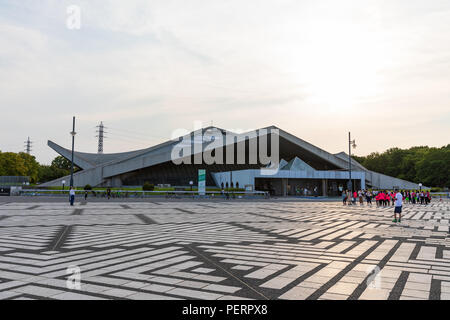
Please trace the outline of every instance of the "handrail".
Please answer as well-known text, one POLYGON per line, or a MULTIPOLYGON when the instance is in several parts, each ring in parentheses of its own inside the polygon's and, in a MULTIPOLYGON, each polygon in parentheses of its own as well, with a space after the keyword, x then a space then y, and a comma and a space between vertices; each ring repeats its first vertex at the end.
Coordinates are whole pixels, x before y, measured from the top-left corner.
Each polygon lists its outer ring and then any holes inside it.
MULTIPOLYGON (((111 190, 110 193, 112 197, 120 196, 124 196, 128 197, 129 195, 136 196, 144 197, 147 195, 153 195, 153 194, 169 196, 183 195, 196 196, 202 196, 198 190, 193 191, 189 190, 184 191, 180 190, 154 190, 150 191, 136 190, 111 190)), ((216 194, 228 197, 235 195, 258 195, 262 196, 269 197, 269 192, 265 191, 224 191, 218 190, 216 191, 205 191, 203 192, 205 196, 216 194)), ((32 189, 19 190, 19 195, 30 195, 34 196, 43 195, 68 195, 70 190, 64 189, 52 190, 32 189)), ((89 193, 100 194, 100 196, 107 196, 107 190, 74 190, 76 194, 82 195, 87 192, 89 193)))

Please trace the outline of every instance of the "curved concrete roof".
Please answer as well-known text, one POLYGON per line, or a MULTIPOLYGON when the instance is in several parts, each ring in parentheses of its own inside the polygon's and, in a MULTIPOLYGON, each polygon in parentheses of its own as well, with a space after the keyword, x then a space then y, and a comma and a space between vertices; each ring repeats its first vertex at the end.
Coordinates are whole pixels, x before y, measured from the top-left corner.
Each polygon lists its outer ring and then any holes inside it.
MULTIPOLYGON (((177 139, 169 140, 165 142, 148 148, 126 152, 119 153, 101 154, 78 152, 79 151, 74 152, 74 164, 83 169, 88 169, 107 164, 109 165, 120 164, 124 162, 132 162, 136 157, 140 157, 144 155, 155 154, 156 151, 159 156, 162 153, 171 153, 165 148, 177 143, 184 137, 180 137, 177 139)), ((271 126, 259 129, 277 129, 281 137, 290 141, 297 145, 301 146, 304 150, 314 155, 318 158, 323 160, 343 169, 346 167, 346 161, 319 148, 275 126, 271 126)), ((64 157, 70 160, 71 158, 71 150, 65 148, 49 140, 47 145, 64 157)), ((220 130, 222 133, 231 132, 217 127, 209 127, 201 129, 206 132, 210 129, 220 130)), ((238 134, 245 137, 246 133, 245 133, 238 134)))
MULTIPOLYGON (((368 169, 367 169, 358 162, 357 162, 352 156, 351 161, 353 167, 357 167, 362 170, 368 171, 368 169)), ((341 152, 333 155, 347 162, 348 164, 348 154, 344 152, 341 152)))
MULTIPOLYGON (((87 169, 92 168, 99 165, 108 163, 109 162, 123 160, 138 154, 148 149, 142 149, 133 151, 117 153, 101 154, 79 152, 77 151, 74 152, 74 164, 79 167, 83 169, 87 169)), ((71 150, 64 148, 53 142, 49 140, 47 145, 64 157, 70 160, 71 158, 71 150)))

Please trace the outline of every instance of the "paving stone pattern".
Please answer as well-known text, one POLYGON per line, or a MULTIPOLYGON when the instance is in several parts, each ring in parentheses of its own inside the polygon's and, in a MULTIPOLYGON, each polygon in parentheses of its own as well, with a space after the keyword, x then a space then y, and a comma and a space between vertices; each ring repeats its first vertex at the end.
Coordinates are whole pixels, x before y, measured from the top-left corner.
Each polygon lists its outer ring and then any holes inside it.
POLYGON ((405 205, 402 223, 391 223, 393 208, 344 206, 336 202, 246 202, 224 201, 205 204, 200 202, 160 202, 127 202, 126 206, 112 202, 78 203, 72 208, 63 203, 6 203, 0 206, 0 299, 297 299, 329 299, 334 300, 383 299, 450 299, 450 242, 449 233, 450 203, 446 201, 433 203, 427 206, 405 205), (81 288, 69 286, 73 267, 78 267, 81 272, 81 288))

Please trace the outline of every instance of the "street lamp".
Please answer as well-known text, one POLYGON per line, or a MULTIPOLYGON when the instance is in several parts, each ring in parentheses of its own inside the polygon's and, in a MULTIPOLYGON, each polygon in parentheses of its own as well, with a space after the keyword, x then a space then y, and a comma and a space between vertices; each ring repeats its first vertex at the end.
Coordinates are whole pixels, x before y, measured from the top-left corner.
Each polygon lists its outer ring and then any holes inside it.
POLYGON ((75 115, 73 118, 73 129, 70 133, 72 137, 72 144, 71 161, 71 170, 70 183, 70 187, 73 187, 73 180, 74 162, 73 164, 74 158, 74 142, 76 133, 75 130, 75 115))
POLYGON ((421 193, 422 183, 419 183, 419 188, 421 193))
POLYGON ((64 180, 62 180, 63 191, 65 188, 66 181, 64 180))
POLYGON ((348 133, 349 139, 349 175, 349 179, 347 188, 352 192, 353 192, 353 189, 351 175, 351 147, 356 148, 356 144, 355 140, 351 140, 351 136, 350 132, 348 133))

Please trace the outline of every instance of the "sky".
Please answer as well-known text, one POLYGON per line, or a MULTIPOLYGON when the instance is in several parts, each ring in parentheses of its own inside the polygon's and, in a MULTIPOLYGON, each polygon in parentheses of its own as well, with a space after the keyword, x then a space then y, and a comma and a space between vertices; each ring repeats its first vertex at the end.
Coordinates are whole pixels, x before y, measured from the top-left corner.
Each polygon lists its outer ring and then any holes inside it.
POLYGON ((70 149, 72 117, 77 119, 76 151, 97 152, 96 127, 102 120, 106 126, 105 153, 126 151, 144 148, 171 139, 175 131, 192 130, 199 121, 205 126, 213 125, 224 129, 244 131, 274 125, 332 153, 347 151, 349 130, 358 147, 352 151, 360 156, 394 147, 406 148, 417 145, 442 146, 450 142, 450 0, 370 0, 364 1, 332 0, 303 1, 299 0, 192 0, 186 1, 160 0, 84 0, 0 0, 0 151, 24 151, 24 142, 29 136, 33 143, 32 153, 39 162, 48 164, 57 154, 46 145, 48 139, 70 149))

